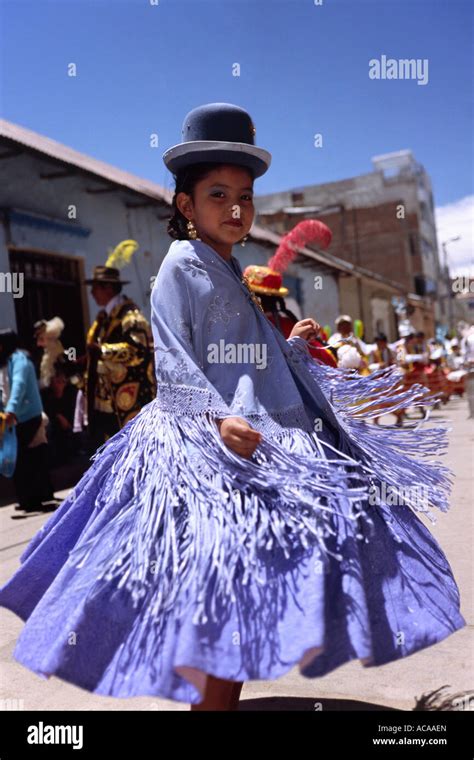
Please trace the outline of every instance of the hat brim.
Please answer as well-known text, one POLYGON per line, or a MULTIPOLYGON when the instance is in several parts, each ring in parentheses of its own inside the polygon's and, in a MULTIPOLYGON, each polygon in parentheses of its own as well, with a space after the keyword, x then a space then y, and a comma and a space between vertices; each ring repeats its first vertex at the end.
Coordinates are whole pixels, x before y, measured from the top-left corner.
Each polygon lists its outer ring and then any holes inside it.
POLYGON ((180 170, 194 164, 203 162, 220 163, 229 163, 244 166, 251 169, 255 178, 263 175, 268 169, 271 163, 272 157, 269 152, 261 148, 245 143, 221 141, 190 141, 170 147, 162 156, 164 163, 171 172, 175 174, 180 170))
POLYGON ((284 296, 288 295, 289 291, 288 288, 282 286, 282 287, 278 289, 274 289, 262 286, 254 285, 249 285, 254 292, 259 293, 266 295, 284 296))

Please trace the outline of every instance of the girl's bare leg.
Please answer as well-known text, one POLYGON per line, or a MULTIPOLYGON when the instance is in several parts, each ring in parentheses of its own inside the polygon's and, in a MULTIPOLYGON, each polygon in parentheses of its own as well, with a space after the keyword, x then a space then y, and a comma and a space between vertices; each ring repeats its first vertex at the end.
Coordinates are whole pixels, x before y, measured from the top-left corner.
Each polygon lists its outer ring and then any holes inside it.
POLYGON ((191 711, 235 711, 237 708, 243 683, 218 678, 211 675, 207 676, 206 688, 204 698, 200 704, 191 704, 191 711))
POLYGON ((232 697, 231 710, 237 711, 241 693, 243 686, 243 682, 234 682, 232 693, 232 697))

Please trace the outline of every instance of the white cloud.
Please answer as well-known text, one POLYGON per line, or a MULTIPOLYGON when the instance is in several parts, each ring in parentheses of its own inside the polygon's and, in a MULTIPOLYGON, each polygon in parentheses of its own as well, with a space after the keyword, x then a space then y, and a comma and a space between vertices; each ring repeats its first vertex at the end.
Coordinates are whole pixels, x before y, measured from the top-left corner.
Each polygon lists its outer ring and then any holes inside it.
POLYGON ((467 275, 474 276, 474 195, 470 195, 444 206, 435 208, 435 212, 440 262, 444 264, 441 243, 453 237, 460 236, 460 240, 448 243, 447 248, 449 269, 452 276, 467 275))

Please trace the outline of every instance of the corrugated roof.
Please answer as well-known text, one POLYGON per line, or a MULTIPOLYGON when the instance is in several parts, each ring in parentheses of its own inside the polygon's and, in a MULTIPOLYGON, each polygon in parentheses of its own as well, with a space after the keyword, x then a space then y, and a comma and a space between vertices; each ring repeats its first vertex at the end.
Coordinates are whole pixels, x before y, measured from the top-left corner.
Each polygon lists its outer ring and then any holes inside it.
POLYGON ((0 136, 12 141, 29 149, 39 152, 67 165, 75 167, 94 175, 99 179, 108 181, 147 196, 156 200, 171 204, 173 193, 156 183, 127 172, 109 164, 84 154, 59 142, 39 134, 29 129, 0 118, 0 136))

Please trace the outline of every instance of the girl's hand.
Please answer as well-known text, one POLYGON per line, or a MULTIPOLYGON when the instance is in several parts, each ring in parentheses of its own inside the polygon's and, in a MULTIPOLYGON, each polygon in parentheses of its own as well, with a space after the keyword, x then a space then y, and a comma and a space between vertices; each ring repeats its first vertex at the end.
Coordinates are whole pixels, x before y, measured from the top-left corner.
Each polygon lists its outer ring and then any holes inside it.
POLYGON ((230 417, 222 420, 217 420, 218 429, 225 444, 236 453, 249 459, 262 439, 262 434, 251 427, 246 420, 239 417, 230 417))
POLYGON ((293 337, 298 336, 306 340, 317 337, 320 331, 321 325, 311 318, 307 318, 297 322, 294 326, 289 336, 290 338, 293 337))

